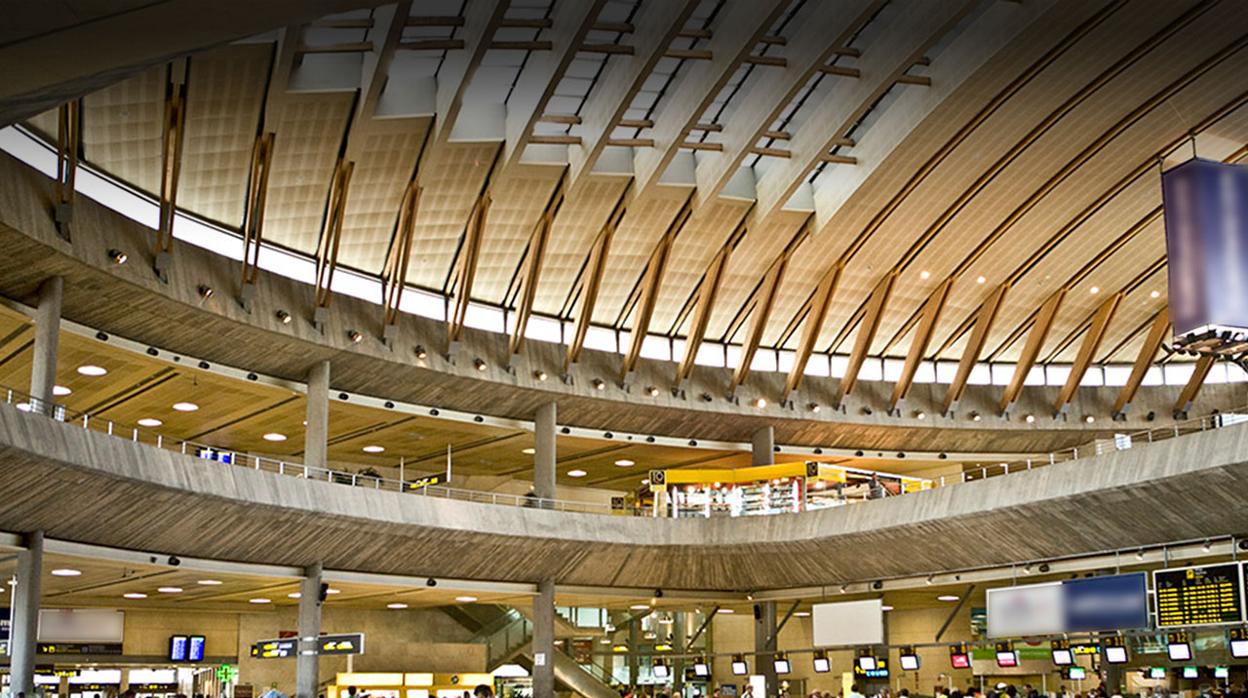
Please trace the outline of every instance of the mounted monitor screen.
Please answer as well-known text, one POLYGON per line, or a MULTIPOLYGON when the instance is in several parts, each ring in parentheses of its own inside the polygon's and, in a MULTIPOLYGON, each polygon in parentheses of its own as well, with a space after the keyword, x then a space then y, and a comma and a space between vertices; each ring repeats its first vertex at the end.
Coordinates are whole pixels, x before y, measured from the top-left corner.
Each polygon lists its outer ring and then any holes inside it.
POLYGON ((955 669, 967 669, 971 667, 971 662, 969 654, 960 654, 951 654, 951 666, 955 669))
POLYGON ((1201 625, 1240 623, 1244 622, 1244 610, 1241 589, 1240 564, 1236 563, 1223 564, 1173 569, 1158 570, 1153 573, 1157 608, 1157 628, 1201 625))
POLYGON ((1009 668, 1016 667, 1018 664, 1017 654, 1013 651, 998 651, 996 654, 996 661, 998 666, 1002 668, 1009 668))
POLYGON ((1104 648, 1104 657, 1106 662, 1110 664, 1123 664, 1127 663, 1128 659, 1127 651, 1125 647, 1115 646, 1108 646, 1104 648))
POLYGON ((812 633, 815 647, 833 647, 866 646, 884 644, 883 617, 883 603, 880 598, 860 601, 816 604, 812 607, 812 633))
POLYGON ((1053 663, 1057 666, 1069 666, 1073 664, 1073 652, 1069 649, 1054 649, 1052 652, 1053 663))

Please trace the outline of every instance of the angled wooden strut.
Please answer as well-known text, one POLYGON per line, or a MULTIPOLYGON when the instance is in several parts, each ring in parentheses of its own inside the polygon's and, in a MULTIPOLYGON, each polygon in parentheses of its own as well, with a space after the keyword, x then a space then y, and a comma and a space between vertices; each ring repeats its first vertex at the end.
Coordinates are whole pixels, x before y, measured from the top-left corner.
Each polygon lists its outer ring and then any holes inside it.
POLYGON ((243 237, 243 253, 239 301, 249 313, 254 296, 258 275, 258 260, 263 238, 263 220, 267 195, 267 187, 271 168, 275 134, 270 132, 257 136, 253 149, 244 218, 242 229, 243 237))
POLYGON ((167 71, 164 117, 162 122, 161 179, 159 220, 157 230, 153 268, 160 280, 166 281, 169 267, 172 261, 173 241, 173 227, 175 218, 177 193, 180 174, 184 139, 186 112, 186 60, 182 59, 169 64, 167 71))
POLYGON ((75 194, 75 181, 81 143, 81 106, 79 100, 73 100, 60 106, 58 113, 57 150, 57 172, 55 185, 53 214, 59 236, 68 241, 72 240, 71 227, 75 194))
POLYGON ((314 323, 322 332, 328 315, 328 310, 332 297, 332 284, 336 268, 346 204, 354 163, 350 161, 340 159, 337 163, 331 185, 326 213, 316 255, 316 269, 314 299, 314 323))

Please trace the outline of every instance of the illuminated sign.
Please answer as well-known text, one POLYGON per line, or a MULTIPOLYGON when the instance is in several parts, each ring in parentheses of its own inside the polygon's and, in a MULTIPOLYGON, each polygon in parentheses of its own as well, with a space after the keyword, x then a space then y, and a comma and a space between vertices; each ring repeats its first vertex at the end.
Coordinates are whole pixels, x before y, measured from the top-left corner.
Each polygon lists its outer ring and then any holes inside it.
POLYGON ((439 475, 433 475, 407 481, 407 488, 413 490, 425 488, 430 486, 437 485, 442 483, 442 477, 439 475))
POLYGON ((1228 644, 1231 655, 1235 658, 1248 658, 1248 629, 1242 628, 1234 628, 1229 630, 1228 639, 1228 644))
POLYGON ((957 669, 967 669, 971 667, 971 661, 968 646, 964 643, 958 643, 950 647, 950 660, 952 668, 957 669))
POLYGON ((122 645, 118 643, 37 643, 37 654, 84 655, 122 655, 122 645))
POLYGON ((1013 641, 997 641, 994 646, 997 667, 1006 668, 1018 667, 1018 656, 1014 648, 1013 641))
POLYGON ((855 676, 866 678, 889 678, 889 674, 888 659, 880 657, 872 657, 875 666, 871 669, 867 669, 862 666, 863 662, 868 657, 859 657, 858 661, 854 666, 853 672, 855 676))
POLYGON ((352 633, 352 634, 324 635, 318 638, 317 654, 324 655, 364 654, 364 633, 352 633))
POLYGON ((1157 606, 1157 624, 1159 628, 1181 626, 1238 623, 1243 622, 1244 616, 1239 563, 1153 571, 1157 606))
POLYGON ((1051 655, 1054 665, 1059 666, 1071 666, 1074 662, 1074 656, 1069 641, 1065 640, 1058 640, 1051 643, 1051 655))
POLYGON ((288 638, 286 639, 267 640, 258 642, 252 645, 251 650, 251 656, 264 659, 271 658, 283 658, 292 657, 297 654, 297 639, 288 638))
POLYGON ((182 662, 187 660, 189 640, 188 636, 182 635, 175 635, 170 637, 169 646, 169 660, 175 662, 182 662))

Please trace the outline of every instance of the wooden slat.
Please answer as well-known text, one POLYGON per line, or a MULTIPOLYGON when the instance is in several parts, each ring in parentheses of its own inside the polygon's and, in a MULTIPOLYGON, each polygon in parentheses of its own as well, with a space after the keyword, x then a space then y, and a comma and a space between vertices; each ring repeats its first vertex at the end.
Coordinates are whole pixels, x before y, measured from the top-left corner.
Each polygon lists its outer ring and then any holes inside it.
POLYGON ((903 74, 897 78, 896 82, 897 84, 908 85, 931 86, 932 82, 930 76, 921 76, 917 75, 903 74))
POLYGON ((421 39, 415 40, 405 41, 399 44, 398 48, 403 50, 418 51, 461 50, 465 48, 465 42, 461 39, 421 39))
POLYGON ((368 41, 360 41, 358 42, 344 42, 332 44, 316 45, 302 45, 297 48, 296 52, 299 54, 322 54, 345 53, 355 53, 368 52, 373 50, 373 44, 368 41))
MULTIPOLYGON (((739 363, 734 372, 730 385, 730 393, 735 393, 736 389, 744 383, 749 374, 753 358, 761 342, 762 336, 767 326, 775 300, 795 244, 791 244, 771 265, 765 275, 758 293, 740 355, 739 363)), ((804 228, 804 233, 798 236, 802 238, 809 234, 809 223, 804 228)))
POLYGON ((1054 412, 1059 413, 1064 411, 1077 389, 1104 337, 1107 328, 1124 294, 1115 293, 1104 301, 1098 309, 1077 354, 1069 375, 1054 404, 1054 412))
POLYGON ((531 135, 527 138, 528 143, 537 144, 552 144, 575 145, 580 145, 582 141, 580 136, 560 134, 551 134, 549 135, 531 135))
POLYGON ((383 270, 383 293, 384 297, 383 328, 387 341, 392 338, 393 328, 397 328, 400 312, 400 304, 407 275, 413 241, 415 222, 418 214, 421 189, 414 180, 409 183, 402 200, 392 251, 383 270))
MULTIPOLYGON (((268 180, 271 169, 275 133, 269 132, 258 135, 254 144, 242 230, 244 241, 241 281, 243 288, 254 287, 258 276, 258 258, 263 238, 263 220, 268 180)), ((249 301, 249 291, 241 290, 240 293, 245 301, 249 301)))
POLYGON ((918 369, 925 356, 932 334, 942 315, 954 278, 950 277, 935 288, 925 303, 922 317, 908 351, 901 375, 894 388, 889 407, 891 413, 905 398, 911 386, 918 369))
POLYGON ((878 329, 885 308, 897 278, 896 272, 889 272, 875 287, 868 302, 863 322, 859 327, 854 348, 850 356, 846 372, 841 381, 835 401, 838 406, 845 397, 851 394, 856 384, 858 374, 866 358, 878 329))
POLYGON ((790 394, 800 388, 804 375, 805 369, 820 334, 844 266, 837 264, 830 268, 822 277, 816 289, 810 310, 807 314, 793 365, 786 380, 783 399, 787 400, 790 394))
POLYGON ((76 172, 82 144, 81 137, 81 102, 76 99, 61 105, 58 111, 57 150, 57 172, 54 187, 55 204, 54 217, 59 235, 66 240, 72 240, 71 225, 75 193, 76 172))
POLYGON ((1192 375, 1180 394, 1174 406, 1175 417, 1181 417, 1186 415, 1204 383, 1216 359, 1213 355, 1207 354, 1199 356, 1192 375))
POLYGON ((324 317, 332 298, 332 283, 336 269, 341 237, 341 233, 354 163, 339 159, 332 179, 324 222, 316 254, 316 270, 314 296, 314 320, 318 327, 323 325, 324 317))
POLYGON ((980 356, 989 334, 994 324, 1002 303, 1010 288, 1009 282, 999 285, 980 307, 975 320, 974 328, 961 357, 956 374, 946 393, 942 409, 942 414, 948 414, 955 408, 963 393, 971 373, 980 356))
POLYGON ((1113 414, 1115 418, 1125 414, 1154 360, 1164 341, 1170 326, 1170 321, 1168 307, 1163 307, 1154 318, 1149 332, 1134 363, 1132 371, 1127 381, 1122 388, 1113 408, 1113 414))
POLYGON ((471 296, 482 240, 488 217, 488 213, 491 202, 491 194, 487 185, 474 207, 469 224, 466 229, 463 246, 457 258, 457 267, 453 284, 454 308, 448 323, 448 339, 453 345, 461 338, 465 319, 471 296))
POLYGON ((516 319, 509 341, 509 350, 512 355, 518 354, 523 346, 526 331, 542 270, 547 244, 554 221, 565 198, 566 176, 560 180, 531 234, 522 275, 516 319))
POLYGON ((824 74, 843 77, 858 78, 862 77, 860 69, 838 65, 833 65, 826 65, 818 67, 818 71, 824 74))
POLYGON ((696 362, 697 355, 711 317, 721 284, 723 275, 733 251, 746 232, 746 221, 743 219, 726 244, 722 247, 709 264, 698 287, 697 297, 689 330, 686 339, 685 353, 677 369, 674 386, 678 386, 691 375, 696 362))
POLYGON ((648 332, 650 323, 660 290, 671 248, 675 238, 691 215, 692 197, 688 197, 652 253, 641 282, 641 292, 636 308, 636 316, 631 329, 632 339, 621 368, 621 381, 626 382, 635 365, 648 332))
POLYGON ((573 340, 568 344, 564 369, 566 373, 578 361, 583 348, 586 334, 591 323, 614 234, 627 210, 631 189, 627 188, 617 201, 613 210, 597 236, 586 263, 588 273, 582 279, 579 290, 580 302, 579 316, 574 324, 573 340))
POLYGON ((184 58, 169 64, 166 73, 166 89, 162 127, 160 208, 155 249, 154 268, 163 281, 167 277, 167 265, 171 262, 173 244, 173 226, 177 203, 177 191, 181 168, 186 116, 186 63, 184 58))
POLYGON ((1066 289, 1062 288, 1049 298, 1041 308, 1034 323, 1015 368, 1012 378, 1003 395, 1000 405, 1001 412, 1007 412, 1016 400, 1048 336, 1057 313, 1067 293, 1066 289))

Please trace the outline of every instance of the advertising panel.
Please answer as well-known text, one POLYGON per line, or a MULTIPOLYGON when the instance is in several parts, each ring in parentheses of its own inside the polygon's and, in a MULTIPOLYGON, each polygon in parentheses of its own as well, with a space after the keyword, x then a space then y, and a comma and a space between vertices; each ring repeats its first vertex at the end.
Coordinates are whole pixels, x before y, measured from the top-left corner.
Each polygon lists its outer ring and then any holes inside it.
POLYGON ((1110 631, 1148 627, 1148 600, 1145 573, 1085 578, 1052 583, 1001 588, 988 590, 988 636, 992 638, 1038 636, 1075 632, 1110 631))
POLYGON ((884 640, 882 599, 872 599, 862 601, 816 604, 812 606, 812 622, 814 645, 818 647, 859 646, 882 644, 884 640))

